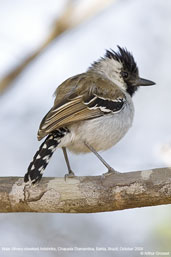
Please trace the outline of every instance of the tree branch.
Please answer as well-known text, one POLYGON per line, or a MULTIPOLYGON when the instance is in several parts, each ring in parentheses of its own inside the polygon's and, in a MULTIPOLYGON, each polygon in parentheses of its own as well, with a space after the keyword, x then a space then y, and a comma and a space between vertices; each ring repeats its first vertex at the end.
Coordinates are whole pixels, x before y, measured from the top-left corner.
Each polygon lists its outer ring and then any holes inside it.
POLYGON ((124 173, 98 176, 94 176, 67 178, 65 182, 64 178, 43 178, 41 182, 36 186, 26 186, 23 182, 23 178, 15 177, 0 177, 0 212, 38 212, 61 213, 87 213, 111 211, 139 207, 160 205, 165 204, 171 204, 171 168, 167 168, 164 168, 149 170, 124 173))
POLYGON ((25 57, 24 60, 15 67, 4 76, 0 81, 0 96, 9 86, 33 60, 39 56, 50 44, 54 39, 58 37, 65 32, 78 26, 97 14, 111 4, 115 0, 98 0, 92 1, 90 5, 85 9, 81 9, 80 6, 82 4, 76 5, 75 6, 74 1, 68 0, 68 1, 65 8, 60 16, 53 24, 54 24, 52 29, 49 33, 49 34, 45 40, 40 46, 40 47, 31 54, 30 55, 25 57))

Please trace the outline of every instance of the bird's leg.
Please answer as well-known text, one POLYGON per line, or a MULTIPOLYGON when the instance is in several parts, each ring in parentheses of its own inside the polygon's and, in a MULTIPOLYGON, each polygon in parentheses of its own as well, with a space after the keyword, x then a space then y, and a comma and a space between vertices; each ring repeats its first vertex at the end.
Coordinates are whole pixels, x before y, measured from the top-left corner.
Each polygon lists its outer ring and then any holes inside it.
POLYGON ((94 153, 99 160, 103 163, 106 168, 107 166, 108 172, 104 174, 106 175, 110 175, 112 173, 120 173, 118 172, 111 167, 98 153, 93 147, 86 142, 84 142, 84 143, 90 151, 94 153))
POLYGON ((73 171, 72 172, 68 157, 67 152, 65 147, 62 147, 63 152, 64 156, 67 166, 68 170, 68 174, 65 175, 65 179, 69 177, 69 178, 73 178, 75 175, 73 171))

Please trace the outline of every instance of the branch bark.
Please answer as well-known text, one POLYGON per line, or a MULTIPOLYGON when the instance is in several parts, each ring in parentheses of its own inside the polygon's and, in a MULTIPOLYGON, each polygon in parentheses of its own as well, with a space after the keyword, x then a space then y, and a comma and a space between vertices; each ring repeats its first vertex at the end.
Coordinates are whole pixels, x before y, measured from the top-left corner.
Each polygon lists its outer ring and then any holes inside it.
POLYGON ((171 168, 167 168, 164 168, 149 170, 124 173, 98 176, 93 176, 69 178, 65 181, 64 178, 43 178, 41 182, 35 186, 26 186, 23 182, 23 178, 19 177, 0 177, 0 212, 37 212, 60 213, 89 213, 111 211, 140 207, 167 204, 171 204, 171 168))

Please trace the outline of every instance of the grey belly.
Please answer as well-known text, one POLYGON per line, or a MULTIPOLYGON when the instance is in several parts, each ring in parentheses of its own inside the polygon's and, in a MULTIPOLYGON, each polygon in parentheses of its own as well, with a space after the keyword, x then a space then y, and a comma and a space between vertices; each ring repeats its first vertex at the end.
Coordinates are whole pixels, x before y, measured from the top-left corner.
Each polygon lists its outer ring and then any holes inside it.
POLYGON ((79 122, 69 127, 70 131, 71 131, 65 139, 61 142, 63 144, 60 146, 65 146, 71 151, 77 153, 85 153, 90 151, 84 144, 85 141, 93 147, 96 151, 105 150, 111 147, 117 143, 126 133, 132 124, 133 118, 133 113, 134 115, 133 109, 129 108, 124 108, 121 112, 113 114, 108 114, 101 117, 90 120, 79 122))

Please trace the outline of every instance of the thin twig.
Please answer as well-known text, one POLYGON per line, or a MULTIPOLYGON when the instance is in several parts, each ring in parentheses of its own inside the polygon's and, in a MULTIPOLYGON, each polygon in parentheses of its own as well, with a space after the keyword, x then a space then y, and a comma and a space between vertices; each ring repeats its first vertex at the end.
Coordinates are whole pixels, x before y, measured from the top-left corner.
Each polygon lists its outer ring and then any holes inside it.
POLYGON ((111 3, 115 0, 95 0, 97 1, 92 1, 91 5, 85 10, 80 10, 79 12, 80 6, 74 5, 73 1, 68 1, 68 2, 63 12, 59 18, 55 21, 52 30, 49 34, 47 38, 37 50, 30 55, 25 58, 21 63, 8 73, 5 77, 0 80, 0 94, 2 94, 17 77, 33 60, 41 54, 44 50, 54 39, 58 37, 65 32, 71 29, 76 27, 101 11, 111 3))

